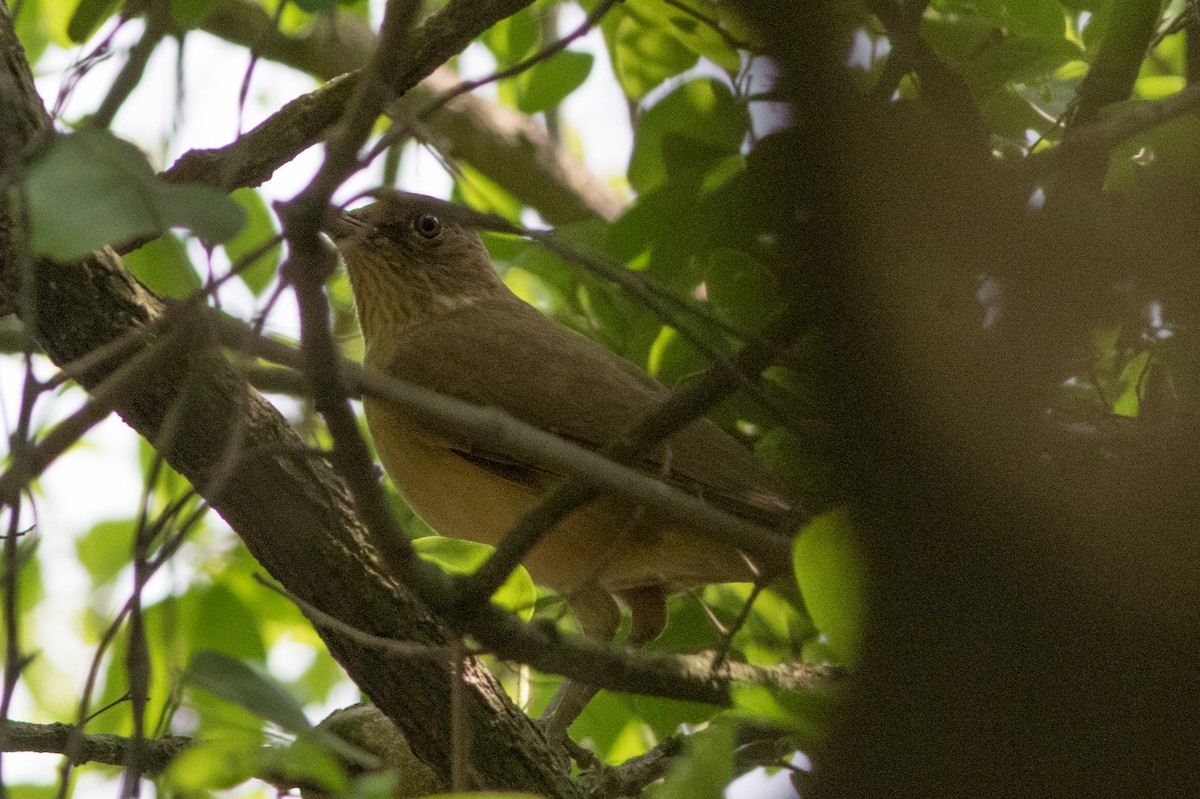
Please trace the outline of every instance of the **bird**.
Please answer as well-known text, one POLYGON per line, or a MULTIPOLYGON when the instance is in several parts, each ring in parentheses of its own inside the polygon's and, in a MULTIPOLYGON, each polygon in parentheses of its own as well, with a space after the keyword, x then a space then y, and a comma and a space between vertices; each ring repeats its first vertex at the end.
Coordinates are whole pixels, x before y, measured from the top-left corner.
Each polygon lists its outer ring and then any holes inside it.
MULTIPOLYGON (((466 209, 424 195, 381 191, 372 205, 332 215, 326 226, 346 265, 364 339, 366 368, 473 404, 498 408, 522 421, 588 448, 600 450, 668 396, 668 388, 612 350, 548 317, 516 296, 501 280, 466 209)), ((522 561, 533 580, 565 598, 586 637, 610 642, 620 626, 622 603, 631 612, 627 645, 641 647, 664 630, 669 593, 711 583, 755 581, 761 569, 737 548, 694 535, 675 522, 609 495, 593 500, 550 530, 522 561)), ((366 422, 382 464, 404 500, 436 533, 496 546, 561 475, 543 465, 481 447, 479 442, 438 437, 421 430, 383 400, 364 399, 366 422)), ((638 467, 726 511, 775 529, 795 511, 793 502, 744 445, 707 418, 699 418, 648 453, 638 467)), ((552 701, 551 728, 563 731, 594 692, 579 691, 576 697, 552 701)))

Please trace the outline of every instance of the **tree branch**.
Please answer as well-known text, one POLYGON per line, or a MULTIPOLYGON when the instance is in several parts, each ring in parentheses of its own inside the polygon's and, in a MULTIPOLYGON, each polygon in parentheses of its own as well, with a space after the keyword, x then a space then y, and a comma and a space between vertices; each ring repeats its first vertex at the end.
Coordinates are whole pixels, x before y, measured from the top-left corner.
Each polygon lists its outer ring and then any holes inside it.
MULTIPOLYGON (((121 736, 106 734, 85 734, 72 741, 73 725, 61 723, 39 724, 7 720, 0 723, 0 752, 31 752, 59 754, 70 757, 73 764, 97 763, 123 767, 128 765, 133 740, 121 736)), ((169 735, 161 738, 140 740, 137 744, 140 774, 152 777, 162 773, 177 756, 196 741, 188 736, 169 735)))
POLYGON ((162 176, 170 182, 204 184, 229 192, 240 187, 257 187, 270 178, 275 170, 294 159, 298 154, 319 141, 322 135, 338 120, 357 83, 357 73, 350 73, 332 79, 314 91, 290 101, 268 119, 230 144, 220 148, 191 150, 181 156, 162 176))
POLYGON ((140 82, 150 58, 167 33, 167 18, 170 12, 167 6, 149 2, 146 8, 146 25, 141 39, 130 50, 127 60, 98 109, 88 120, 89 124, 102 128, 108 128, 119 110, 140 82))
POLYGON ((1122 3, 1114 4, 1104 39, 1091 67, 1077 89, 1076 106, 1067 123, 1068 134, 1075 127, 1090 124, 1095 120, 1100 109, 1109 104, 1129 98, 1160 16, 1162 5, 1160 0, 1128 0, 1122 3))
MULTIPOLYGON (((1161 0, 1130 0, 1126 2, 1114 4, 1103 42, 1089 70, 1079 85, 1072 109, 1068 111, 1063 141, 1065 146, 1074 142, 1076 132, 1098 121, 1100 110, 1109 104, 1129 99, 1161 13, 1161 0)), ((1077 145, 1065 153, 1071 158, 1056 198, 1047 198, 1047 208, 1061 206, 1071 208, 1077 205, 1080 193, 1090 193, 1101 189, 1108 167, 1107 151, 1096 143, 1087 148, 1077 145)))
POLYGON ((1161 99, 1134 104, 1118 116, 1077 128, 1061 145, 1032 153, 1018 163, 1017 170, 1025 181, 1034 181, 1054 173, 1070 164, 1102 152, 1106 153, 1126 140, 1192 111, 1200 105, 1200 86, 1190 85, 1184 89, 1161 99))
MULTIPOLYGON (((429 120, 443 150, 452 158, 460 158, 511 192, 519 201, 536 209, 552 225, 592 218, 613 219, 621 213, 625 203, 552 140, 531 118, 514 111, 467 94, 446 105, 429 120)), ((328 80, 363 67, 374 47, 374 35, 363 21, 349 15, 335 14, 331 20, 322 17, 307 38, 289 38, 275 30, 269 15, 261 8, 244 0, 225 0, 202 23, 204 30, 234 43, 252 46, 263 56, 328 80)), ((279 138, 282 145, 264 150, 259 146, 242 150, 237 143, 216 150, 194 151, 200 155, 185 154, 184 159, 199 157, 211 162, 227 158, 237 166, 224 168, 224 173, 260 175, 293 158, 299 141, 315 143, 349 97, 349 87, 343 87, 344 95, 324 97, 311 108, 307 117, 277 126, 268 121, 255 130, 262 142, 279 138)), ((413 35, 419 40, 433 43, 416 47, 410 57, 413 65, 403 77, 403 83, 412 83, 398 106, 404 113, 416 113, 459 84, 458 76, 442 65, 460 41, 458 37, 445 38, 444 32, 463 22, 443 12, 432 18, 413 35)), ((489 9, 482 6, 472 12, 481 16, 489 9)), ((474 20, 470 29, 482 30, 474 20)))

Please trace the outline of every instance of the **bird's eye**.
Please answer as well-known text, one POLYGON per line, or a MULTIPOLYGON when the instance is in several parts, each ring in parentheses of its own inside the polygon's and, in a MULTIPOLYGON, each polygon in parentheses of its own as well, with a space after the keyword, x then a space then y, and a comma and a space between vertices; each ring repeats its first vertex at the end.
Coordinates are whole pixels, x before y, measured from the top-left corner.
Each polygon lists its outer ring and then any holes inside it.
POLYGON ((441 232, 442 228, 442 224, 438 217, 430 214, 425 214, 416 218, 413 222, 413 228, 418 234, 427 239, 432 239, 437 237, 441 232))

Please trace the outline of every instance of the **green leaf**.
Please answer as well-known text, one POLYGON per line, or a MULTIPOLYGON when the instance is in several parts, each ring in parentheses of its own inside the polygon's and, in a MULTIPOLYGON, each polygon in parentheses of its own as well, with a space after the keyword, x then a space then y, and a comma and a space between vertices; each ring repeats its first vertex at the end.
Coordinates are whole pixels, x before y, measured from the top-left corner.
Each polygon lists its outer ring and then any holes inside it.
POLYGON ((592 700, 571 726, 572 737, 587 741, 601 759, 610 763, 623 762, 646 751, 646 727, 637 716, 626 695, 614 692, 602 691, 592 700))
POLYGON ((550 313, 555 307, 556 300, 552 291, 545 283, 531 273, 517 267, 513 267, 504 271, 503 280, 506 286, 521 299, 544 313, 550 313))
POLYGON ((978 13, 998 27, 1015 32, 1062 35, 1064 30, 1064 13, 1061 5, 1053 0, 972 0, 966 3, 956 2, 944 4, 954 13, 978 13))
POLYGON ((327 796, 351 796, 347 792, 348 782, 346 770, 322 745, 337 741, 337 745, 352 746, 331 734, 326 735, 324 730, 317 729, 318 736, 303 736, 287 747, 262 749, 258 751, 258 773, 283 775, 292 784, 319 786, 325 789, 321 794, 327 796))
POLYGON ((556 107, 572 92, 585 82, 595 61, 593 55, 566 50, 545 61, 536 64, 516 77, 518 110, 530 114, 556 107))
POLYGON ((853 663, 857 654, 866 611, 866 589, 864 567, 853 533, 849 513, 845 508, 837 508, 813 519, 799 534, 794 547, 794 563, 798 582, 811 618, 844 663, 853 663))
MULTIPOLYGON (((841 483, 837 471, 831 464, 825 451, 829 444, 821 437, 806 441, 781 426, 765 432, 755 443, 755 452, 798 496, 813 497, 815 507, 827 507, 837 501, 838 487, 841 483)), ((784 379, 781 383, 789 386, 786 390, 798 417, 817 413, 819 394, 813 386, 784 379)), ((789 374, 781 369, 767 372, 770 377, 783 377, 789 374)))
POLYGON ((20 13, 14 21, 15 32, 25 51, 25 55, 28 63, 36 68, 38 61, 48 46, 51 37, 48 28, 46 17, 49 16, 43 8, 43 0, 24 0, 20 8, 20 13))
POLYGON ((733 780, 733 757, 734 735, 732 726, 726 723, 716 723, 704 730, 688 737, 684 754, 673 761, 663 783, 649 792, 652 799, 722 799, 726 786, 733 780))
POLYGON ((132 542, 136 523, 131 519, 103 521, 94 525, 87 533, 76 540, 76 552, 80 562, 87 570, 94 586, 104 585, 112 581, 131 560, 132 542))
POLYGON ((837 720, 836 707, 840 694, 838 690, 825 686, 796 691, 783 691, 776 688, 741 683, 731 687, 733 709, 729 714, 731 718, 746 719, 759 724, 765 723, 798 733, 797 744, 802 747, 811 747, 819 744, 824 737, 824 733, 837 720))
POLYGON ((668 386, 675 386, 687 378, 702 372, 708 367, 709 362, 699 354, 693 344, 671 327, 663 326, 651 347, 647 364, 647 372, 668 386))
POLYGON ((254 776, 257 758, 255 748, 235 735, 213 739, 203 739, 183 751, 168 767, 163 776, 164 783, 175 791, 185 794, 206 790, 218 790, 232 788, 254 776))
POLYGON ((698 60, 697 54, 682 43, 672 30, 661 25, 655 15, 647 13, 634 3, 617 5, 602 19, 601 26, 609 51, 611 63, 619 83, 630 99, 639 100, 669 77, 676 75, 692 67, 698 60))
POLYGON ((706 586, 698 596, 682 595, 673 596, 668 599, 668 625, 660 636, 645 646, 646 651, 658 651, 674 653, 699 651, 719 648, 722 644, 721 630, 714 622, 714 616, 722 622, 737 617, 744 607, 744 593, 734 596, 741 585, 717 584, 706 586))
POLYGON ((18 784, 5 786, 11 799, 55 799, 58 795, 58 787, 55 785, 45 785, 18 784))
POLYGON ((188 669, 188 678, 191 683, 220 698, 238 705, 259 717, 272 722, 284 730, 296 734, 309 733, 313 728, 301 708, 275 680, 244 662, 220 653, 206 650, 194 654, 188 669))
POLYGON ((1118 383, 1123 389, 1119 397, 1113 402, 1112 413, 1117 416, 1131 418, 1139 417, 1141 402, 1141 395, 1150 356, 1149 352, 1143 352, 1130 359, 1121 372, 1118 383))
POLYGON ((480 212, 497 214, 515 223, 519 223, 522 206, 510 193, 494 181, 468 164, 460 164, 459 175, 455 181, 450 201, 465 204, 480 212))
POLYGON ((197 650, 209 650, 242 660, 261 662, 266 660, 266 651, 258 619, 253 610, 224 585, 216 584, 192 588, 185 596, 181 615, 190 632, 192 649, 197 650))
POLYGON ((238 276, 256 297, 261 295, 274 277, 281 259, 282 245, 278 242, 270 247, 247 266, 242 262, 277 236, 273 216, 259 194, 251 189, 238 189, 230 197, 241 206, 246 215, 247 222, 237 235, 225 243, 224 247, 233 267, 238 268, 238 276))
POLYGON ((529 6, 516 13, 501 20, 486 31, 480 38, 496 58, 498 66, 502 68, 514 65, 535 52, 539 36, 539 24, 533 13, 533 7, 529 6))
MULTIPOLYGON (((1143 206, 1157 214, 1175 215, 1180 211, 1168 197, 1181 193, 1191 197, 1200 178, 1200 119, 1193 115, 1183 115, 1125 141, 1112 151, 1105 187, 1106 192, 1120 194, 1125 202, 1143 206)), ((1147 101, 1127 101, 1113 104, 1100 111, 1103 121, 1138 112, 1147 101)))
POLYGON ((1080 57, 1082 53, 1079 47, 1061 36, 1046 36, 1023 35, 1005 37, 974 56, 964 70, 964 76, 977 97, 988 97, 1010 83, 1027 81, 1041 76, 1080 57))
POLYGON ((745 107, 736 101, 727 86, 719 81, 706 78, 686 82, 642 115, 637 121, 634 146, 628 172, 630 183, 640 193, 646 193, 661 185, 667 178, 669 157, 673 170, 694 169, 701 175, 710 167, 727 156, 739 154, 749 126, 748 116, 745 107))
POLYGON ((140 237, 154 237, 171 227, 187 227, 214 244, 234 236, 246 221, 243 209, 219 191, 205 186, 169 184, 157 177, 138 148, 103 131, 85 127, 74 134, 58 138, 30 167, 24 181, 30 221, 31 245, 36 252, 60 261, 78 260, 101 246, 140 237))
POLYGON ((1042 78, 1046 73, 1083 55, 1079 46, 1065 38, 1062 29, 1053 34, 1015 33, 1000 30, 982 19, 969 20, 944 18, 925 21, 922 30, 937 53, 948 61, 966 80, 976 98, 984 100, 1011 83, 1042 78))
MULTIPOLYGON (((647 3, 642 0, 633 0, 635 5, 659 16, 664 26, 671 30, 678 40, 696 54, 703 56, 733 76, 740 72, 743 61, 739 52, 709 24, 678 8, 657 2, 647 3)), ((703 12, 711 19, 723 24, 723 29, 738 28, 743 26, 728 24, 734 20, 735 9, 705 3, 703 12)))
POLYGON ((361 775, 354 780, 352 787, 343 794, 350 799, 393 799, 404 796, 401 788, 402 774, 397 769, 383 772, 361 775))
POLYGON ((708 301, 724 318, 734 323, 748 328, 777 310, 780 301, 778 285, 772 274, 747 253, 732 249, 719 248, 709 253, 705 279, 708 301))
POLYGON ((152 240, 138 249, 124 256, 124 263, 139 281, 158 294, 179 299, 187 298, 202 287, 202 283, 191 262, 182 243, 175 235, 167 233, 152 240))
POLYGON ((300 706, 274 679, 247 663, 220 653, 205 650, 195 653, 187 670, 187 678, 190 683, 217 697, 246 710, 255 716, 272 722, 282 729, 296 735, 306 742, 283 752, 262 752, 256 758, 258 767, 274 774, 285 764, 298 773, 319 776, 322 781, 341 782, 341 770, 330 760, 310 751, 307 757, 312 761, 307 768, 295 763, 295 759, 307 746, 318 745, 342 758, 370 769, 379 768, 378 758, 347 742, 327 730, 312 727, 300 706))
POLYGON ((1003 137, 1020 146, 1024 146, 1025 131, 1032 130, 1042 131, 1050 128, 1046 120, 1038 114, 1027 98, 1011 87, 1007 87, 988 98, 980 104, 980 111, 987 126, 997 135, 1003 137))
MULTIPOLYGON (((451 574, 470 574, 478 569, 494 550, 490 546, 460 539, 436 536, 415 539, 412 543, 418 554, 426 560, 436 564, 451 574)), ((524 567, 518 567, 492 597, 494 603, 527 621, 532 618, 538 591, 524 567)))
POLYGON ((71 16, 67 26, 67 33, 71 41, 75 43, 83 43, 97 30, 99 26, 113 14, 120 5, 119 0, 82 0, 71 16))
POLYGON ((1181 75, 1150 75, 1139 78, 1135 84, 1134 93, 1137 98, 1147 100, 1155 100, 1180 92, 1187 84, 1186 79, 1181 75))

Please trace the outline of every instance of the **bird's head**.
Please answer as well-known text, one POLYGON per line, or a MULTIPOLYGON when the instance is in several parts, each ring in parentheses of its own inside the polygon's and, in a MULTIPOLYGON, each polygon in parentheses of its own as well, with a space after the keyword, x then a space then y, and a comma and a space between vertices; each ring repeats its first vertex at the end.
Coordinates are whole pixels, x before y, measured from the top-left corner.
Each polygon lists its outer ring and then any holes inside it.
POLYGON ((478 233, 467 223, 469 211, 423 195, 392 192, 369 206, 334 216, 325 227, 341 252, 348 269, 368 350, 381 339, 390 339, 422 321, 508 292, 492 266, 478 233))

